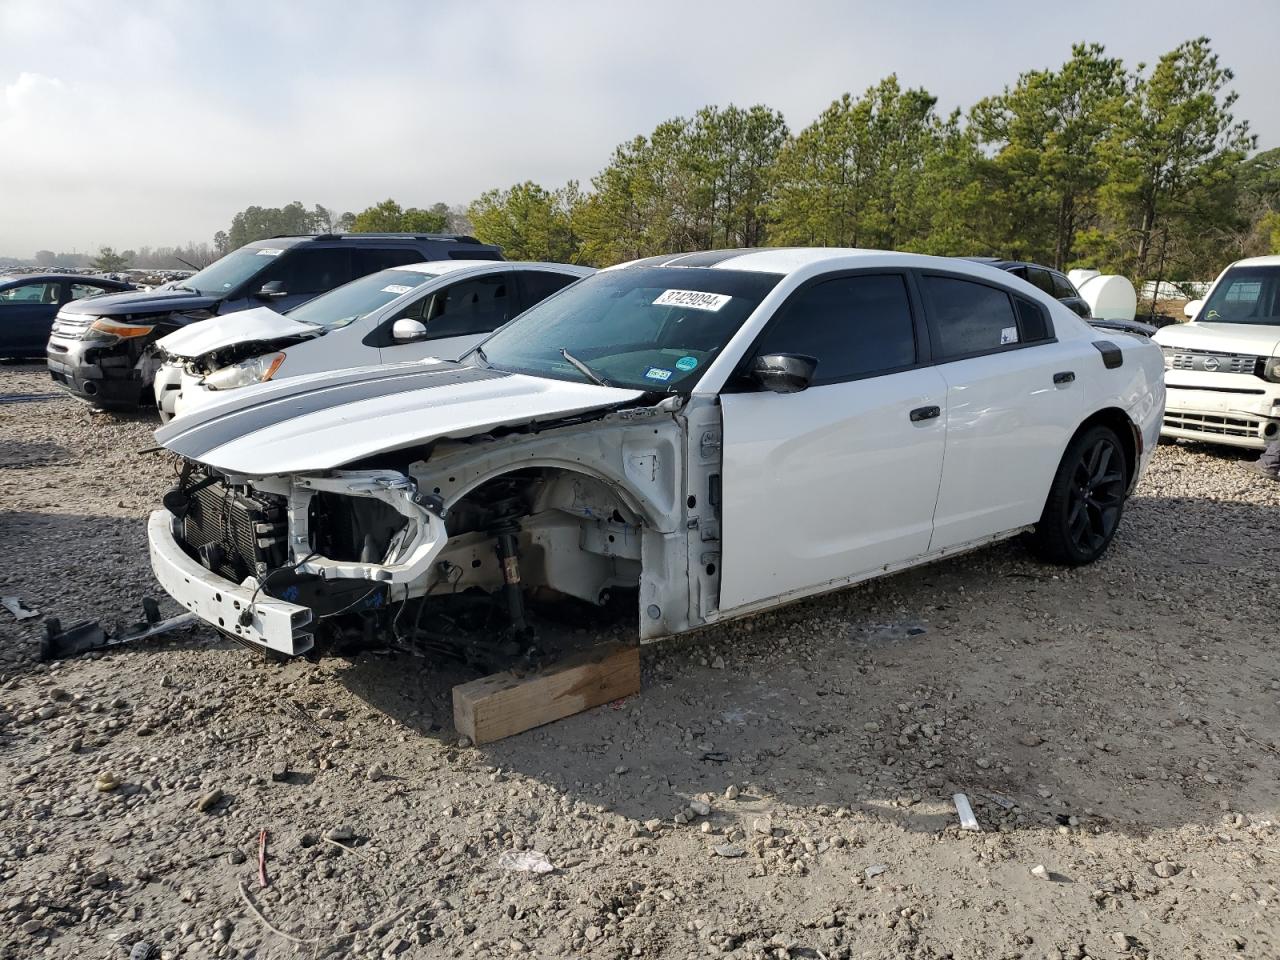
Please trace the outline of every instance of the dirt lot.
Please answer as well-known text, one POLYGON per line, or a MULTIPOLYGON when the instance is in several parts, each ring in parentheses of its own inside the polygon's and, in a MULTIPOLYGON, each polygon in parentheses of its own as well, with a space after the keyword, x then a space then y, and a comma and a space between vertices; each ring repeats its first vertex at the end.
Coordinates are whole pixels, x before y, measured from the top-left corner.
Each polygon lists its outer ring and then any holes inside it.
MULTIPOLYGON (((0 958, 120 957, 144 939, 164 957, 552 957, 1271 958, 1280 954, 1280 668, 1276 661, 1280 486, 1251 476, 1232 452, 1162 446, 1104 563, 1074 572, 1043 567, 1009 544, 646 650, 642 695, 481 749, 460 744, 450 722, 449 689, 471 674, 400 653, 272 664, 205 631, 53 666, 37 663, 40 620, 19 625, 0 612, 0 958), (556 868, 545 875, 503 869, 501 854, 536 849, 556 868), (972 800, 983 832, 960 832, 950 797, 961 790, 972 800), (265 890, 258 881, 261 831, 268 831, 265 890)), ((142 596, 157 591, 148 571, 143 520, 171 479, 165 460, 136 453, 150 444, 153 421, 92 416, 69 400, 0 404, 0 590, 61 619, 133 617, 142 596)), ((0 395, 50 390, 39 369, 0 368, 0 395)))

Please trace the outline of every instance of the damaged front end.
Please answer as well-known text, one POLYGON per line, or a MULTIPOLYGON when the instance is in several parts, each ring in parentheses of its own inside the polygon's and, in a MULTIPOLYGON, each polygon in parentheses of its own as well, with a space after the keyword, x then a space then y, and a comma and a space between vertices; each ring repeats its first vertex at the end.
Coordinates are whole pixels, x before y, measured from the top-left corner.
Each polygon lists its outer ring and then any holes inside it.
POLYGON ((314 647, 316 630, 327 620, 349 612, 356 617, 386 609, 393 597, 406 598, 409 584, 423 579, 447 538, 440 498, 419 495, 411 479, 390 470, 336 471, 328 476, 254 479, 239 477, 187 462, 176 487, 164 497, 164 509, 152 514, 149 529, 153 566, 163 586, 175 599, 229 636, 288 655, 306 653, 314 647))

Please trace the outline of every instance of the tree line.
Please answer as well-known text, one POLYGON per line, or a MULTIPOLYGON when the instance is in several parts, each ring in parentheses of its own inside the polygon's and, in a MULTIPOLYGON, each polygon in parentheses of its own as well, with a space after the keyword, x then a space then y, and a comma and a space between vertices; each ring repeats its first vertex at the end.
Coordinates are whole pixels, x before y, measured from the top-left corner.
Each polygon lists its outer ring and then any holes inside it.
POLYGON ((1257 143, 1246 122, 1235 117, 1231 74, 1203 37, 1182 43, 1153 64, 1128 68, 1099 44, 1077 44, 1061 67, 1023 73, 1012 85, 965 110, 941 116, 934 94, 906 87, 892 74, 858 96, 843 93, 808 127, 793 133, 780 113, 765 106, 705 107, 689 118, 674 118, 619 146, 587 190, 574 181, 554 190, 528 181, 480 195, 467 210, 477 238, 500 245, 511 258, 546 259, 602 265, 664 252, 766 244, 871 247, 947 255, 997 255, 1065 267, 1088 265, 1137 278, 1204 279, 1237 257, 1280 250, 1280 149, 1247 158, 1257 143))

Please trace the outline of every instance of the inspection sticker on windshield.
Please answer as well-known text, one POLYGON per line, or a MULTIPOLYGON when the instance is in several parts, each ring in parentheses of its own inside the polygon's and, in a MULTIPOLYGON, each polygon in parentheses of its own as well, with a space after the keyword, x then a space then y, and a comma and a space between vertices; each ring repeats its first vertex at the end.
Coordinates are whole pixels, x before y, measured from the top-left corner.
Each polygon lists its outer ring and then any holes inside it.
POLYGON ((698 362, 696 358, 691 356, 683 356, 675 362, 676 368, 684 372, 691 371, 697 367, 698 362))
POLYGON ((727 295, 688 290, 668 289, 653 301, 653 305, 666 306, 679 306, 715 312, 719 310, 733 298, 727 295))
POLYGON ((1018 332, 1016 326, 1012 326, 1001 329, 1000 343, 1004 345, 1018 342, 1018 332))
POLYGON ((381 292, 385 292, 393 294, 400 295, 410 292, 413 288, 411 286, 398 284, 388 284, 382 288, 381 292))
POLYGON ((272 257, 280 255, 283 251, 282 249, 268 248, 257 249, 256 254, 260 256, 270 256, 272 257))
POLYGON ((649 379, 667 382, 672 376, 672 371, 667 369, 652 367, 647 370, 645 377, 649 379))

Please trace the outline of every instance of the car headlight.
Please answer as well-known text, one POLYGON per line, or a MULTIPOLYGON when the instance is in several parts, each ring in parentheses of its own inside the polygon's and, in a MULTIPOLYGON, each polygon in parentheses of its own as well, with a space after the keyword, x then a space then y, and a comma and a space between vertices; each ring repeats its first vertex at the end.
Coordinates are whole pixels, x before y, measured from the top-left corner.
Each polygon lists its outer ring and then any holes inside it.
POLYGON ((119 340, 143 337, 151 333, 154 329, 154 325, 142 325, 116 322, 105 318, 98 318, 91 323, 84 333, 84 339, 91 340, 119 340))
POLYGON ((1163 355, 1163 364, 1165 369, 1169 370, 1173 368, 1173 362, 1176 351, 1173 347, 1161 346, 1161 351, 1163 355))
POLYGON ((1265 360, 1262 373, 1263 378, 1272 382, 1280 382, 1280 357, 1273 357, 1265 360))
POLYGON ((219 369, 205 376, 203 384, 211 390, 228 390, 268 381, 273 377, 287 356, 283 351, 254 358, 219 369))

